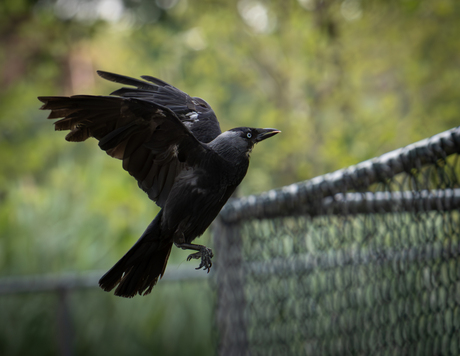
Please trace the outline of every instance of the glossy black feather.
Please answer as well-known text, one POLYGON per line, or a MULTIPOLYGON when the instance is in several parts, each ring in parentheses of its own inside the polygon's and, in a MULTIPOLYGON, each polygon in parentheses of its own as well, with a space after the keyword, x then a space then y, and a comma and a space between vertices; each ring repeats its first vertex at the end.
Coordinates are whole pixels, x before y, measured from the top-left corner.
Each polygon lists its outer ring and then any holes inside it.
POLYGON ((169 84, 159 79, 149 76, 143 76, 141 77, 151 83, 117 74, 101 71, 97 73, 103 78, 118 83, 134 86, 135 88, 124 87, 111 93, 113 95, 129 98, 135 98, 160 104, 172 110, 178 116, 181 121, 185 122, 187 126, 199 141, 207 143, 211 141, 221 133, 220 125, 212 108, 200 98, 190 96, 184 92, 169 84), (196 119, 194 113, 198 114, 196 119))

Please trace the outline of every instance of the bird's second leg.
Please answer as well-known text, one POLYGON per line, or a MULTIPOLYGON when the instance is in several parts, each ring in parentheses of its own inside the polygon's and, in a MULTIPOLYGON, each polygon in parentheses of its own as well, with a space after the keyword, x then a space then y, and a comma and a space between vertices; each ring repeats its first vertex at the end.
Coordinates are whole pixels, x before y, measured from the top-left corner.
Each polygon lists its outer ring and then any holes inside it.
POLYGON ((195 269, 203 269, 209 272, 212 266, 212 261, 213 253, 211 249, 206 247, 207 246, 193 244, 183 243, 175 243, 176 246, 185 250, 187 249, 194 250, 198 251, 198 252, 191 254, 187 257, 187 261, 190 261, 192 259, 201 259, 201 264, 195 269))

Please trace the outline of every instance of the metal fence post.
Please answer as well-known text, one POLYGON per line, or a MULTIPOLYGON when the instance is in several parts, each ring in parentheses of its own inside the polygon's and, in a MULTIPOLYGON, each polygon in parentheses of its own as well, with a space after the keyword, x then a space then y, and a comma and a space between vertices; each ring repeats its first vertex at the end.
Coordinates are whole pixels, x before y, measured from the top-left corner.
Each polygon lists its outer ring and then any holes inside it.
POLYGON ((69 291, 63 288, 58 290, 57 322, 57 334, 56 332, 59 355, 66 356, 73 356, 73 331, 68 299, 69 295, 69 291))
POLYGON ((242 241, 240 233, 240 224, 236 223, 227 224, 219 217, 213 227, 213 231, 214 249, 216 257, 215 261, 215 274, 217 290, 216 320, 219 336, 218 351, 219 355, 228 356, 249 356, 248 339, 246 321, 246 303, 244 289, 244 278, 242 248, 242 241))

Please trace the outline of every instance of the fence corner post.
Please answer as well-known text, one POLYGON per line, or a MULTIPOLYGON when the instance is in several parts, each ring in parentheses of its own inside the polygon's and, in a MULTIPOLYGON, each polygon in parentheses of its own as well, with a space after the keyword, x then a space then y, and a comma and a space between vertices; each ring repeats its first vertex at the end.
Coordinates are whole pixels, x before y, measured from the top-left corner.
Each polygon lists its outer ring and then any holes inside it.
POLYGON ((245 356, 249 355, 248 338, 246 320, 246 301, 244 289, 243 248, 242 240, 240 232, 241 225, 238 222, 226 223, 219 217, 215 222, 213 229, 213 244, 216 258, 215 267, 215 281, 217 289, 216 316, 215 316, 218 329, 219 338, 218 347, 218 354, 224 356, 242 355, 245 356))

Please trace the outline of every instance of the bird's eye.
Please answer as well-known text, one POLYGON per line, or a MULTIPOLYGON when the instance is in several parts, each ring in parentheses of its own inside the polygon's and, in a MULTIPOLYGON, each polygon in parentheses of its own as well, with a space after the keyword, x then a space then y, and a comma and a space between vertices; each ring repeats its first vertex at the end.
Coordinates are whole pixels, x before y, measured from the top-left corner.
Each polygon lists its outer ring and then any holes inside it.
POLYGON ((252 136, 253 135, 249 132, 248 131, 247 135, 246 135, 249 140, 252 136))

